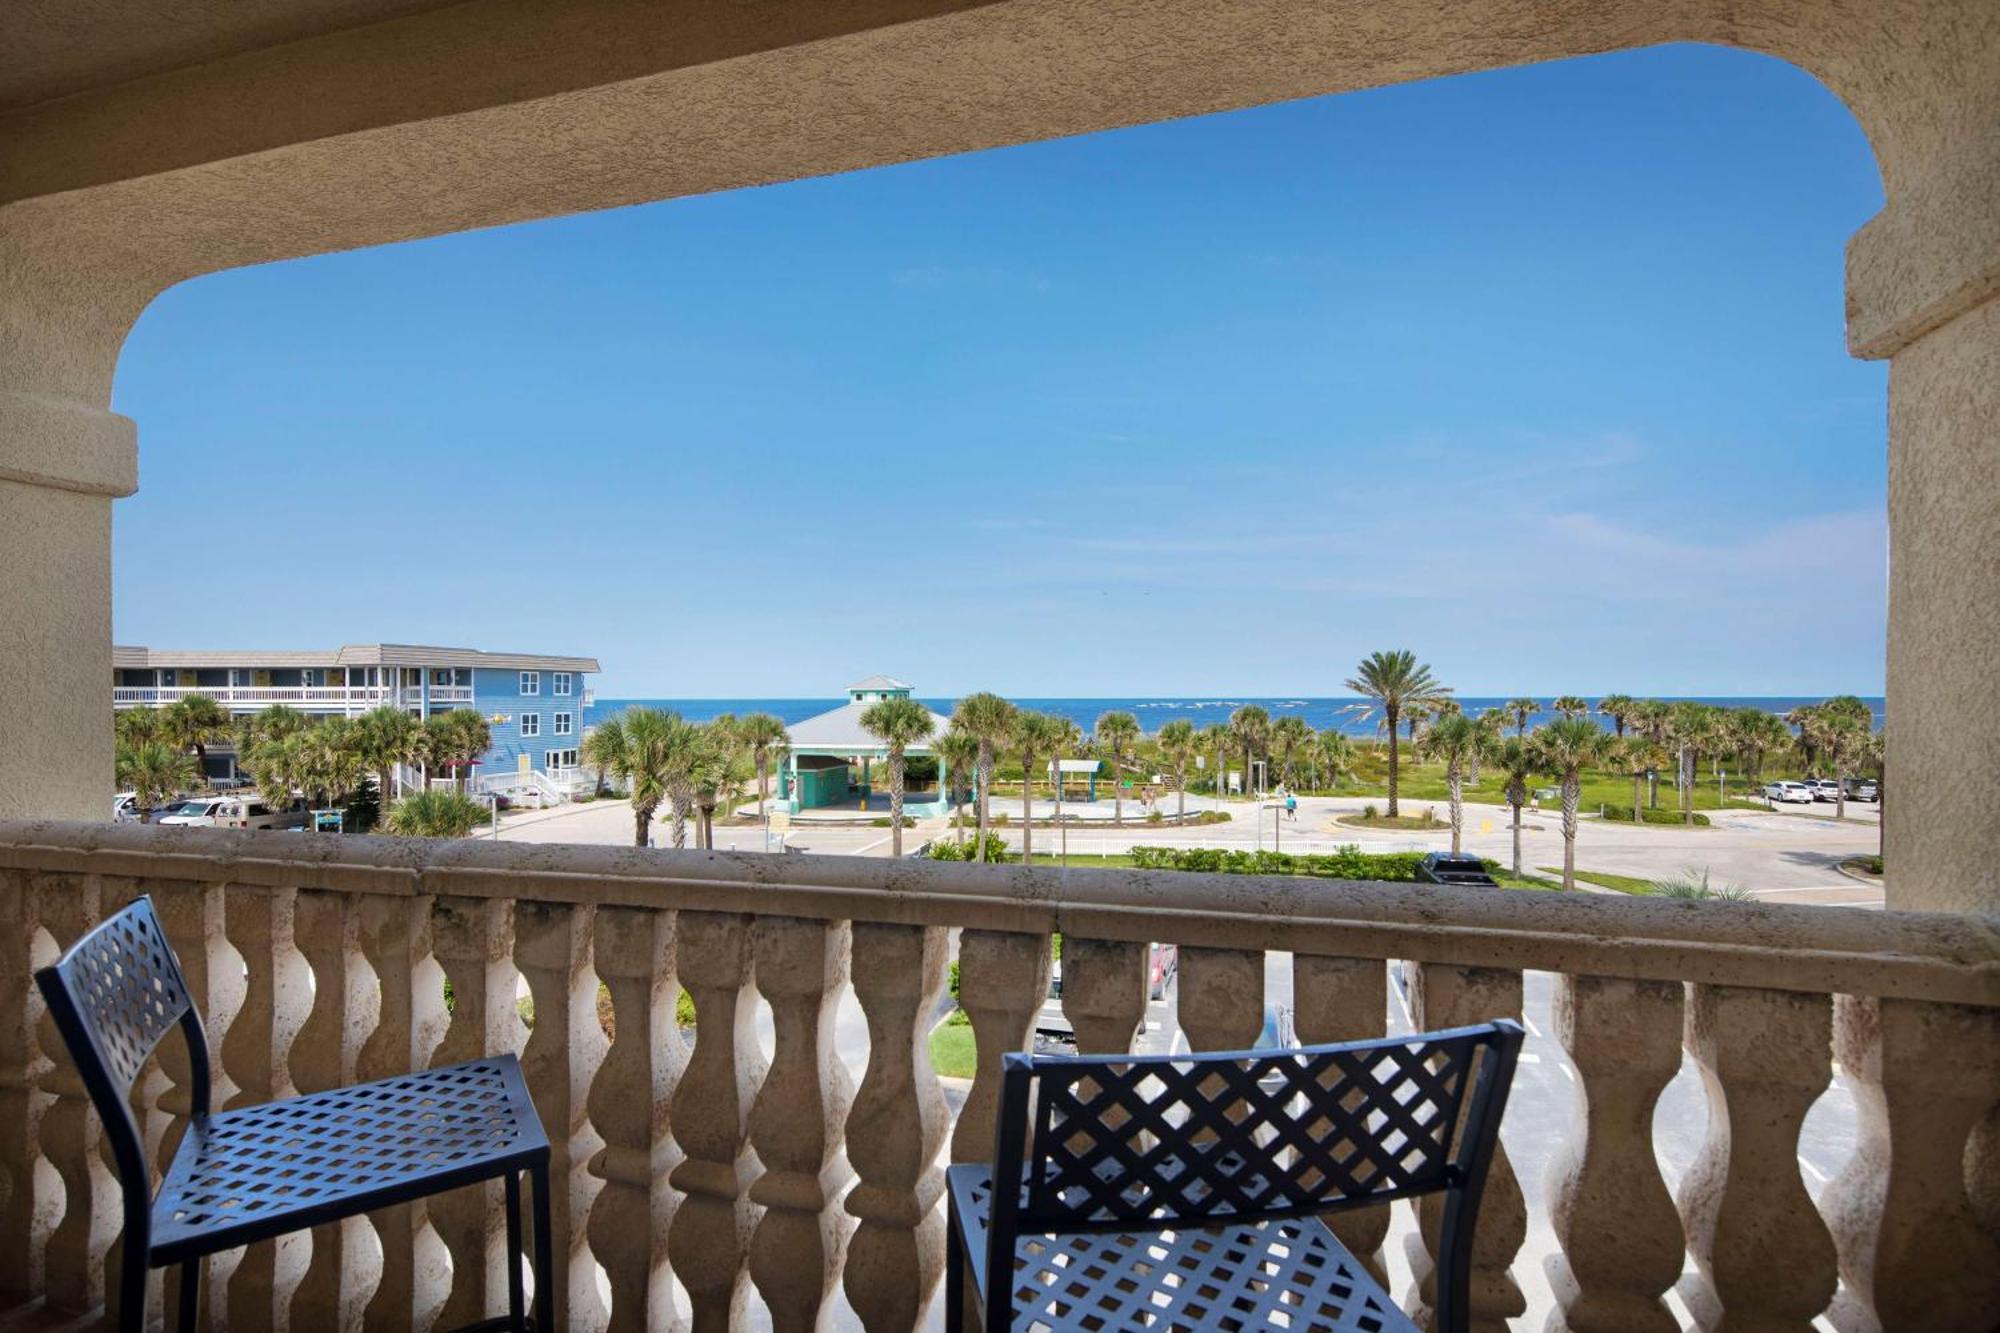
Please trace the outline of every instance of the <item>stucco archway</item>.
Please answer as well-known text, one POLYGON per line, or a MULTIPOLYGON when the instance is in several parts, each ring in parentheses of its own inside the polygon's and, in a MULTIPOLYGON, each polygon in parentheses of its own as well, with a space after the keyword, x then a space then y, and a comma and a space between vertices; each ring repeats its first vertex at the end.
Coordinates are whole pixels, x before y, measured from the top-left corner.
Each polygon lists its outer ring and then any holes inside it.
POLYGON ((131 28, 64 44, 60 4, 27 8, 11 109, 0 113, 0 569, 0 813, 97 817, 108 786, 110 739, 101 686, 110 643, 109 504, 135 486, 135 428, 106 409, 119 344, 146 301, 175 281, 237 265, 1472 70, 1686 39, 1749 47, 1805 67, 1846 101, 1874 144, 1889 202, 1849 248, 1849 339, 1858 355, 1892 358, 1890 687, 1895 723, 1889 829, 1896 905, 1967 909, 2000 906, 2000 875, 1982 844, 1991 773, 2000 771, 2000 722, 1983 703, 2000 690, 2000 427, 2000 10, 1979 0, 1900 0, 1857 9, 1839 0, 1505 0, 1472 8, 1427 0, 1332 4, 1050 0, 705 3, 683 6, 355 0, 295 5, 281 32, 215 0, 185 0, 193 21, 163 36, 135 4, 131 28))

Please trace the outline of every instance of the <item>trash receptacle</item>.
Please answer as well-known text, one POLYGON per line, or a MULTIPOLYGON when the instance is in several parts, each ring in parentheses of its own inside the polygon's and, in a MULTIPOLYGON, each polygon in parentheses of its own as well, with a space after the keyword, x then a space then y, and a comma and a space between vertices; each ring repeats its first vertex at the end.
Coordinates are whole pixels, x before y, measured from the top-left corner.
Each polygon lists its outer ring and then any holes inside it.
POLYGON ((1488 872, 1484 862, 1476 856, 1443 852, 1434 852, 1426 855, 1417 870, 1417 879, 1424 883, 1497 887, 1497 883, 1488 872))

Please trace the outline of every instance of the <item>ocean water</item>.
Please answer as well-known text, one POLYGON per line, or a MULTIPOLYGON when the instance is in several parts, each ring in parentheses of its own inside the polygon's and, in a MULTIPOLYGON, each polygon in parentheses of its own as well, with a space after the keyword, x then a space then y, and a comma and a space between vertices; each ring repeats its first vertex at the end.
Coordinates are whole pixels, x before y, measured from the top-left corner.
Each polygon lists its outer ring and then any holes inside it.
MULTIPOLYGON (((1183 717, 1199 727, 1225 722, 1236 708, 1253 703, 1275 716, 1299 715, 1317 731, 1335 727, 1357 737, 1376 734, 1380 717, 1359 712, 1364 702, 1353 697, 1245 696, 1232 697, 1016 698, 1017 705, 1066 717, 1088 732, 1104 712, 1131 711, 1146 733, 1156 733, 1166 722, 1183 717)), ((671 709, 691 721, 703 722, 723 713, 769 712, 789 725, 843 704, 843 698, 783 699, 597 699, 589 710, 586 722, 595 722, 636 704, 671 709)), ((1797 707, 1818 703, 1825 696, 1773 696, 1769 697, 1695 697, 1698 702, 1727 707, 1753 707, 1781 715, 1797 707)), ((1506 703, 1505 697, 1460 697, 1459 701, 1471 716, 1506 703)), ((1882 697, 1862 696, 1880 727, 1885 713, 1882 697)), ((949 715, 955 700, 932 697, 922 701, 938 713, 949 715)), ((1532 727, 1558 716, 1546 709, 1528 720, 1532 727)), ((1598 719, 1609 729, 1611 719, 1598 719)))

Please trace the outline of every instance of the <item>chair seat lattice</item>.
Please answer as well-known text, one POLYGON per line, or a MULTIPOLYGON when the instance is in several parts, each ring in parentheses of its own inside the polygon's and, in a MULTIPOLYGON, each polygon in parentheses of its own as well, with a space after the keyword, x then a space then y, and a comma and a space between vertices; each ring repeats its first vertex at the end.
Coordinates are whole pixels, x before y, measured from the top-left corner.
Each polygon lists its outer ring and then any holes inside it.
MULTIPOLYGON (((1014 1247, 1013 1302, 1016 1329, 1112 1331, 1125 1329, 1258 1331, 1287 1330, 1291 1333, 1402 1333, 1415 1328, 1390 1297, 1315 1217, 1210 1228, 1187 1227, 1146 1234, 1022 1235, 1014 1247)), ((983 1165, 952 1168, 949 1180, 982 1299, 987 1283, 984 1221, 990 1214, 992 1175, 983 1165)))
POLYGON ((309 1211, 341 1216, 365 1210, 382 1197, 405 1197, 407 1184, 450 1176, 480 1179, 547 1146, 514 1057, 501 1056, 221 1113, 192 1125, 154 1202, 155 1264, 173 1263, 181 1246, 214 1250, 220 1233, 241 1228, 257 1234, 277 1234, 298 1225, 287 1220, 309 1211))

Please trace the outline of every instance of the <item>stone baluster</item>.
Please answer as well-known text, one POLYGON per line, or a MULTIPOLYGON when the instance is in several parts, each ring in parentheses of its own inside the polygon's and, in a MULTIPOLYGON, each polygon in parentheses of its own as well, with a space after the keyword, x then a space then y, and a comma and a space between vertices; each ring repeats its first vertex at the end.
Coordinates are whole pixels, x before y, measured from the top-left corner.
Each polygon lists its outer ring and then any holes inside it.
POLYGON ((750 1200, 764 1209, 751 1239, 750 1274, 768 1308, 775 1333, 805 1333, 819 1326, 823 1306, 839 1277, 849 1228, 848 1216, 836 1206, 852 1173, 843 1148, 843 1134, 853 1090, 850 1076, 835 1047, 834 1027, 840 994, 848 979, 849 924, 774 916, 757 918, 753 931, 753 959, 759 987, 772 1007, 775 1036, 773 1059, 747 1118, 751 1144, 764 1170, 751 1187, 750 1200))
POLYGON ((1062 1009, 1075 1034, 1078 1054, 1127 1054, 1146 1017, 1149 946, 1138 942, 1098 940, 1065 936, 1063 952, 1064 978, 1062 1009))
MULTIPOLYGON (((1179 950, 1178 1020, 1192 1053, 1250 1050, 1263 1030, 1265 1019, 1265 959, 1260 952, 1184 946, 1179 950)), ((1193 1142, 1208 1142, 1217 1137, 1215 1129, 1200 1127, 1191 1134, 1193 1142)), ((1203 1084, 1204 1094, 1210 1096, 1223 1084, 1219 1076, 1210 1076, 1203 1084)))
MULTIPOLYGON (((435 1068, 519 1049, 522 1021, 516 1007, 518 977, 510 958, 514 944, 514 905, 507 900, 437 896, 432 903, 431 925, 433 953, 452 992, 448 1024, 428 1063, 435 1068)), ((441 1328, 456 1328, 504 1313, 507 1309, 506 1220, 503 1182, 494 1179, 432 1196, 426 1203, 428 1220, 451 1257, 450 1289, 436 1320, 441 1328)))
POLYGON ((1831 997, 1763 989, 1696 984, 1688 988, 1685 1046, 1701 1071, 1710 1107, 1706 1140, 1680 1184, 1678 1204, 1696 1270, 1682 1278, 1680 1292, 1700 1329, 1806 1330, 1835 1293, 1837 1270, 1833 1243, 1804 1186, 1796 1154, 1803 1117, 1830 1082, 1831 997))
POLYGON ((606 1046, 597 1011, 598 981, 590 960, 594 908, 563 903, 522 901, 515 906, 515 960, 531 991, 534 1019, 521 1059, 524 1076, 551 1144, 550 1164, 554 1316, 557 1327, 581 1331, 602 1327, 604 1317, 585 1225, 599 1185, 586 1166, 601 1144, 588 1119, 588 1095, 606 1046))
MULTIPOLYGON (((1525 1297, 1509 1270, 1526 1237, 1525 1199, 1504 1147, 1496 1143, 1472 1247, 1470 1290, 1470 1327, 1483 1333, 1505 1333, 1508 1320, 1525 1312, 1525 1297)), ((1519 971, 1410 962, 1406 964, 1410 978, 1410 1010, 1418 1031, 1438 1030, 1506 1017, 1519 1018, 1523 1001, 1519 971)), ((1414 1278, 1404 1303, 1421 1325, 1431 1326, 1435 1285, 1435 1260, 1443 1216, 1443 1195, 1430 1195, 1418 1201, 1419 1229, 1406 1238, 1405 1251, 1414 1278)))
POLYGON ((44 1099, 36 1092, 49 1067, 35 1039, 44 1006, 32 976, 36 966, 50 961, 36 954, 39 913, 28 872, 0 869, 0 1234, 11 1248, 11 1262, 0 1263, 0 1311, 39 1297, 45 1284, 41 1257, 59 1202, 36 1173, 44 1099))
POLYGON ((590 1119, 606 1145, 590 1160, 589 1170, 603 1185, 589 1214, 588 1233, 592 1248, 608 1277, 611 1295, 608 1327, 614 1333, 637 1333, 679 1327, 667 1246, 676 1200, 667 1180, 682 1156, 670 1132, 670 1104, 688 1057, 674 1020, 678 988, 674 954, 675 918, 672 912, 644 908, 602 907, 596 911, 593 960, 612 1000, 614 1035, 587 1097, 590 1119))
POLYGON ((749 1197, 749 1184, 758 1167, 750 1148, 746 1117, 765 1070, 755 1031, 750 917, 739 914, 680 912, 675 942, 681 980, 696 1004, 696 1035, 693 1050, 671 1106, 675 1135, 687 1157, 673 1171, 670 1184, 685 1196, 672 1221, 668 1247, 676 1275, 690 1295, 696 1333, 721 1333, 740 1324, 747 1294, 746 1261, 758 1210, 749 1197))
MULTIPOLYGON (((308 889, 298 891, 294 905, 294 943, 313 975, 311 1004, 291 1048, 290 1071, 295 1088, 304 1093, 330 1090, 357 1082, 361 1047, 380 1019, 376 979, 363 960, 358 932, 359 916, 348 893, 308 889)), ((308 1265, 292 1295, 291 1326, 296 1329, 325 1328, 338 1333, 357 1333, 366 1296, 377 1276, 372 1242, 362 1234, 368 1219, 358 1216, 312 1229, 308 1265)))
POLYGON ((850 1241, 843 1277, 848 1300, 870 1333, 919 1329, 944 1266, 944 1216, 937 1206, 945 1180, 937 1162, 950 1114, 929 1056, 928 1035, 945 974, 949 934, 944 928, 857 922, 852 927, 852 981, 867 1020, 870 1042, 868 1066, 848 1119, 847 1150, 858 1179, 844 1206, 860 1222, 850 1241))
POLYGON ((1047 997, 1051 971, 1051 948, 1048 936, 968 929, 960 934, 960 1003, 973 1025, 977 1055, 973 1085, 959 1114, 950 1143, 953 1162, 990 1161, 994 1148, 1002 1054, 1028 1049, 1037 1013, 1047 997))
POLYGON ((1661 1298, 1682 1272, 1685 1247, 1680 1221, 1652 1144, 1656 1099, 1681 1066, 1682 983, 1563 975, 1556 978, 1554 1013, 1555 1034, 1576 1068, 1577 1124, 1549 1166, 1548 1189, 1551 1224, 1560 1247, 1544 1261, 1559 1307, 1552 1315, 1548 1332, 1615 1333, 1622 1330, 1671 1332, 1679 1326, 1661 1298))
MULTIPOLYGON (((60 1180, 61 1217, 46 1242, 46 1304, 51 1311, 76 1314, 105 1302, 105 1261, 122 1226, 119 1189, 113 1172, 103 1159, 103 1131, 74 1063, 63 1052, 61 1039, 45 1009, 39 1015, 37 1036, 42 1051, 56 1053, 43 1067, 37 1081, 39 1090, 53 1099, 44 1108, 39 1128, 41 1149, 60 1180)), ((60 951, 68 948, 100 919, 100 883, 96 876, 30 875, 33 911, 60 951)))
POLYGON ((1973 1197, 1968 1144, 1993 1108, 2000 1083, 2000 1009, 1841 996, 1834 1009, 1835 1051, 1854 1088, 1859 1115, 1858 1147, 1846 1170, 1823 1194, 1820 1205, 1835 1240, 1843 1286, 1832 1319, 1844 1333, 1871 1333, 1875 1330, 1954 1330, 1988 1326, 2000 1313, 2000 1243, 1973 1197))
MULTIPOLYGON (((353 904, 362 954, 378 983, 378 1022, 363 1044, 357 1060, 357 1076, 364 1081, 425 1069, 446 1025, 441 972, 431 950, 431 900, 428 895, 396 896, 369 894, 353 904)), ((381 1259, 377 1282, 363 1312, 363 1326, 370 1331, 428 1330, 449 1289, 448 1261, 442 1243, 426 1228, 423 1200, 377 1209, 368 1216, 379 1237, 381 1259)))
MULTIPOLYGON (((1294 960, 1294 1029, 1300 1044, 1311 1045, 1376 1038, 1385 1035, 1387 1006, 1383 960, 1297 955, 1294 960)), ((1382 1250, 1391 1218, 1391 1206, 1387 1204, 1334 1215, 1326 1220, 1344 1246, 1385 1286, 1388 1280, 1382 1250)), ((1359 1093, 1350 1096, 1349 1109, 1361 1100, 1359 1093)))
MULTIPOLYGON (((308 1009, 311 986, 306 962, 295 947, 295 889, 231 886, 224 890, 224 928, 226 941, 244 961, 247 970, 243 999, 220 1044, 220 1060, 236 1090, 221 1109, 259 1104, 296 1095, 289 1067, 290 1052, 308 1009)), ((301 1232, 248 1246, 228 1279, 226 1302, 231 1328, 288 1327, 290 1290, 305 1269, 311 1241, 301 1232)))

